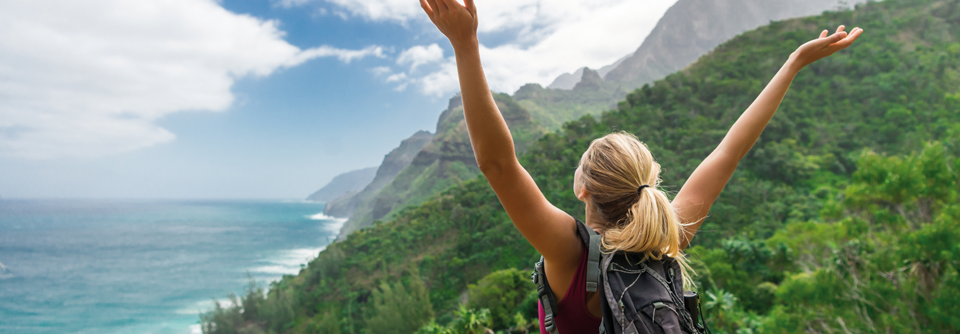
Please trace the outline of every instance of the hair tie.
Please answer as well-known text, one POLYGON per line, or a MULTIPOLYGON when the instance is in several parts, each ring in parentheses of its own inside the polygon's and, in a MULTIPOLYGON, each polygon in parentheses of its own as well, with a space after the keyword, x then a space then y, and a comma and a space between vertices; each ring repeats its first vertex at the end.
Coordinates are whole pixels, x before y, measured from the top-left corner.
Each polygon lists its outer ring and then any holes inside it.
POLYGON ((649 187, 649 185, 641 185, 637 190, 638 197, 642 195, 642 190, 645 188, 649 187))

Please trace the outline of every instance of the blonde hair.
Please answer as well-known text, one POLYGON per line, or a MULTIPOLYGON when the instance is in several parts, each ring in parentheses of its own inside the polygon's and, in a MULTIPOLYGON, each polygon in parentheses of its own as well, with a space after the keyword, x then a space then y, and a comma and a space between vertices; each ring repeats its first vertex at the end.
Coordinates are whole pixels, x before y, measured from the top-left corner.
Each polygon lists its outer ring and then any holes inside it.
POLYGON ((690 277, 693 272, 690 268, 680 247, 682 225, 667 195, 659 189, 661 168, 647 147, 630 133, 615 132, 593 141, 582 157, 578 168, 580 176, 575 179, 575 190, 578 194, 585 188, 591 197, 594 207, 608 225, 600 241, 605 252, 622 252, 642 253, 645 259, 661 260, 664 255, 671 257, 679 262, 686 284, 692 282, 690 277))

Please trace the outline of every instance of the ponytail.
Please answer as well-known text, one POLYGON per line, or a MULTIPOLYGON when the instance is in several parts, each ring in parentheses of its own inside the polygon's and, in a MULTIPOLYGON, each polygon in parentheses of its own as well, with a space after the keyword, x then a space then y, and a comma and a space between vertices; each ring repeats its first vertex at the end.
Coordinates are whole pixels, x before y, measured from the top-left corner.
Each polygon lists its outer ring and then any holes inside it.
POLYGON ((601 245, 605 252, 630 252, 643 254, 645 259, 661 260, 664 254, 678 261, 684 276, 685 284, 691 285, 693 271, 689 266, 680 245, 682 225, 667 195, 658 188, 659 184, 660 165, 656 163, 647 147, 632 135, 618 131, 593 141, 581 160, 579 178, 575 183, 575 187, 585 187, 591 197, 594 206, 608 225, 601 239, 601 245))

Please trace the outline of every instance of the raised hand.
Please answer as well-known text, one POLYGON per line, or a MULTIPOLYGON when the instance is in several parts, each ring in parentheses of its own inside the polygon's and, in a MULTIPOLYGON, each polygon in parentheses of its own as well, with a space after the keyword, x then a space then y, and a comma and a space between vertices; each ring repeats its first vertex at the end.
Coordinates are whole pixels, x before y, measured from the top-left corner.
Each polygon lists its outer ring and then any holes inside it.
POLYGON ((466 5, 462 5, 456 0, 420 0, 421 7, 435 25, 450 41, 454 48, 470 43, 476 44, 476 35, 478 23, 476 7, 473 0, 464 0, 466 5))
POLYGON ((830 55, 851 45, 859 36, 864 31, 860 28, 854 28, 849 34, 844 31, 845 26, 841 24, 833 35, 828 36, 828 30, 824 30, 817 39, 808 42, 800 46, 791 56, 800 66, 805 66, 830 55))

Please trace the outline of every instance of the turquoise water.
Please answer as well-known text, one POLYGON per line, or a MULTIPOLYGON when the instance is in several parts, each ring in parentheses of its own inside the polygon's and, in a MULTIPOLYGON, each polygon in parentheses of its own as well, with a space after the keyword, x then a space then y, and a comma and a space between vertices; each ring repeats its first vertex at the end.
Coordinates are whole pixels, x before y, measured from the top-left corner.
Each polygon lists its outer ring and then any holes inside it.
POLYGON ((211 307, 213 298, 224 300, 229 292, 241 292, 251 274, 263 287, 285 274, 297 274, 299 268, 333 240, 342 221, 322 216, 323 205, 318 203, 270 201, 117 201, 95 200, 0 200, 0 300, 0 333, 199 333, 198 313, 211 307))

